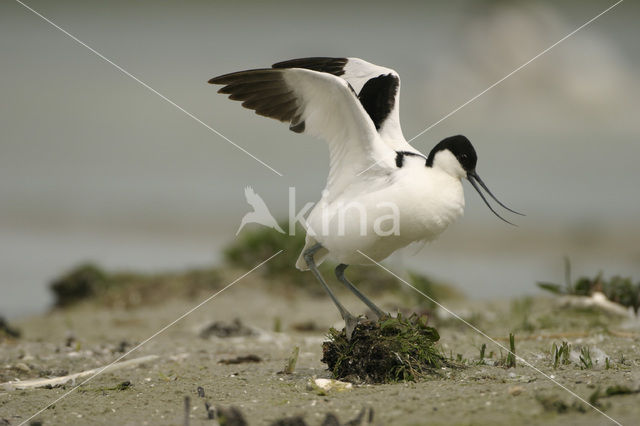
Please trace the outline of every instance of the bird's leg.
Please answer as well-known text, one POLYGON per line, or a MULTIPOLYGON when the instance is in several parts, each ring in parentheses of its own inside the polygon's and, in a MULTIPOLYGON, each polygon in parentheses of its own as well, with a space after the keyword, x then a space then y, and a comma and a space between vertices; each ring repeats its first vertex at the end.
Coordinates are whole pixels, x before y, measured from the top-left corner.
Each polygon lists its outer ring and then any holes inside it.
POLYGON ((322 285, 336 306, 339 311, 341 316, 345 322, 345 329, 348 340, 350 339, 357 323, 357 318, 347 311, 334 294, 325 281, 318 270, 314 260, 314 254, 323 247, 319 242, 302 254, 308 266, 316 278, 322 285))
POLYGON ((362 293, 351 283, 347 279, 344 275, 344 271, 349 266, 345 264, 341 264, 336 267, 335 272, 337 278, 351 291, 363 302, 374 312, 378 319, 388 314, 383 311, 379 308, 370 300, 362 293))

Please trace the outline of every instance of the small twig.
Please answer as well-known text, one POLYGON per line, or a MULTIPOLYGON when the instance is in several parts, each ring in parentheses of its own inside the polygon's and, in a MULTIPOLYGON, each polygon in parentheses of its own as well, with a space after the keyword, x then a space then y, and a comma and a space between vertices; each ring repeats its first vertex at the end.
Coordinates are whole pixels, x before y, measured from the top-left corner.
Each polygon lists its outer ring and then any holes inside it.
POLYGON ((640 334, 629 332, 612 330, 610 329, 607 331, 612 335, 618 337, 633 339, 640 338, 640 334))
POLYGON ((93 375, 98 372, 109 372, 120 369, 155 360, 159 357, 156 355, 150 355, 133 359, 112 364, 103 370, 104 367, 100 367, 64 376, 57 377, 49 379, 37 379, 22 381, 11 381, 3 383, 0 386, 8 391, 35 388, 59 386, 63 385, 70 381, 75 382, 76 379, 93 375))
POLYGON ((510 351, 507 355, 506 362, 506 367, 508 368, 512 368, 516 367, 516 359, 515 338, 514 336, 511 332, 509 336, 510 346, 510 351))

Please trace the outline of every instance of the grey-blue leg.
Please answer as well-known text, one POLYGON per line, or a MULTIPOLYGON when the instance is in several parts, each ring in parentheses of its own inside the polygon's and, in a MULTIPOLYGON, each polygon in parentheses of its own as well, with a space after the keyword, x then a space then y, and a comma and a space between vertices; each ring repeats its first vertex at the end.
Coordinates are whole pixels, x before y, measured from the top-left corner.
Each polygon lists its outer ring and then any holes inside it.
POLYGON ((314 260, 314 254, 323 247, 319 242, 312 247, 305 251, 304 250, 303 256, 308 266, 316 278, 323 286, 339 311, 341 316, 345 322, 345 329, 347 337, 350 338, 357 323, 357 318, 347 311, 334 294, 325 281, 318 270, 314 260))
POLYGON ((336 267, 335 272, 337 278, 351 291, 363 302, 373 311, 378 318, 389 314, 387 314, 379 308, 362 293, 351 283, 347 279, 344 275, 344 271, 349 266, 345 264, 341 264, 336 267))

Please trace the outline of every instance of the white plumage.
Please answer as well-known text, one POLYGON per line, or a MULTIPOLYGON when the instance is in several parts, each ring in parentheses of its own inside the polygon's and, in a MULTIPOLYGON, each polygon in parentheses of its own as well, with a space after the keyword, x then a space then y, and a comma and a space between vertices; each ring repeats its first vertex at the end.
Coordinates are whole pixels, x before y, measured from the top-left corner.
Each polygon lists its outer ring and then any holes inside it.
POLYGON ((404 138, 399 121, 399 76, 394 70, 375 65, 358 58, 320 58, 296 59, 275 64, 270 68, 242 71, 213 78, 210 83, 225 85, 219 92, 229 94, 230 99, 243 101, 243 105, 259 114, 290 123, 291 130, 324 139, 328 143, 330 160, 327 182, 321 198, 307 217, 306 244, 296 264, 300 270, 311 269, 330 295, 347 323, 347 331, 352 330, 356 322, 335 297, 317 270, 317 266, 329 254, 341 264, 336 269, 336 276, 379 316, 384 313, 344 278, 344 269, 350 264, 367 264, 369 258, 379 261, 412 242, 433 240, 464 212, 462 179, 467 178, 491 210, 502 219, 489 204, 480 191, 478 184, 503 207, 507 208, 494 197, 475 171, 477 159, 476 152, 467 138, 459 135, 444 139, 426 156, 414 149, 404 138))

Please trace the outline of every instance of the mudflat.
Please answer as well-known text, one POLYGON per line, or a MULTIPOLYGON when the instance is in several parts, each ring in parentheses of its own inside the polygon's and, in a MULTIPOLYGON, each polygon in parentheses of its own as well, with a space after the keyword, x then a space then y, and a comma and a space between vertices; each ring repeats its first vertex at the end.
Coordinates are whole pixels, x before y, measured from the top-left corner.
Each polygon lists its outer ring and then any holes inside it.
MULTIPOLYGON (((564 308, 557 297, 481 302, 458 298, 442 303, 499 343, 504 349, 449 314, 431 306, 429 324, 439 331, 438 347, 443 355, 461 368, 442 367, 439 371, 418 380, 379 384, 353 383, 352 389, 323 391, 311 383, 318 378, 333 378, 322 360, 322 344, 331 326, 340 327, 339 317, 330 300, 319 293, 296 287, 274 288, 273 276, 256 274, 245 277, 182 318, 182 316, 241 275, 244 271, 230 268, 219 271, 216 286, 174 296, 158 292, 150 304, 136 298, 135 303, 104 303, 103 299, 84 301, 10 324, 21 332, 20 337, 3 336, 0 348, 0 424, 16 425, 24 422, 57 425, 92 424, 155 425, 212 424, 215 410, 236 406, 249 425, 269 424, 284 418, 299 416, 309 425, 320 425, 331 412, 343 423, 356 419, 363 410, 367 411, 360 424, 606 424, 610 423, 635 424, 640 416, 640 333, 637 318, 611 315, 596 308, 564 308), (137 360, 144 361, 50 386, 20 389, 29 380, 44 380, 104 367, 115 361, 137 360), (516 366, 508 369, 506 363, 509 333, 515 335, 516 366), (296 346, 299 354, 292 373, 283 373, 296 346)), ((374 296, 384 309, 416 311, 427 308, 397 292, 380 292, 374 296)), ((345 294, 341 297, 352 312, 363 312, 363 306, 345 294)))

